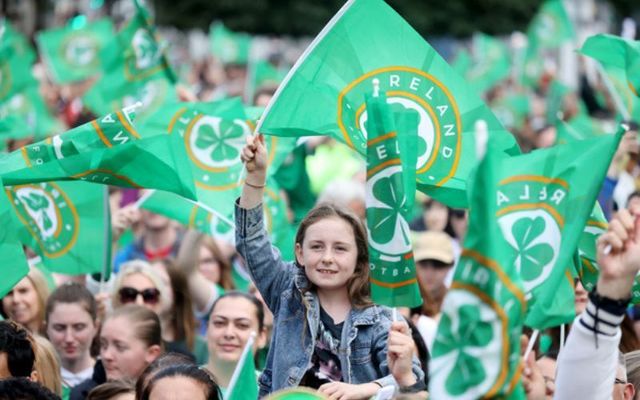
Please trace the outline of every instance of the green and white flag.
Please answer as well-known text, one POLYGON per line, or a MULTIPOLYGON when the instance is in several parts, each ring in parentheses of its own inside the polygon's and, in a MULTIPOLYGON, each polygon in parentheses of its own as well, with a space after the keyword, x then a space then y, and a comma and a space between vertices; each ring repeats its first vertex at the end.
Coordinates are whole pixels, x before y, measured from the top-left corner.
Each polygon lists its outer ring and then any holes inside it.
POLYGON ((83 80, 100 72, 100 53, 102 49, 113 37, 113 27, 111 21, 105 18, 85 25, 81 28, 65 27, 43 31, 38 34, 36 40, 42 56, 55 82, 59 84, 63 84, 83 80))
POLYGON ((489 398, 524 399, 525 395, 520 382, 520 337, 526 310, 526 303, 522 280, 517 265, 512 262, 512 256, 504 250, 509 248, 496 215, 500 208, 495 199, 495 194, 499 189, 500 176, 506 172, 502 169, 501 158, 492 152, 488 152, 475 171, 470 190, 470 203, 471 209, 469 227, 464 243, 464 248, 455 270, 453 280, 442 306, 442 312, 431 354, 429 388, 430 397, 438 399, 470 399, 489 398))
POLYGON ((246 64, 249 60, 250 51, 252 40, 251 36, 245 33, 237 33, 228 29, 220 22, 214 22, 210 28, 210 34, 211 48, 214 56, 224 64, 246 64))
POLYGON ((527 33, 529 45, 534 51, 541 49, 558 47, 563 43, 574 38, 575 36, 573 25, 561 0, 546 0, 531 22, 528 28, 527 33))
POLYGON ((509 76, 511 68, 510 56, 508 47, 498 39, 482 33, 476 33, 473 38, 473 47, 474 61, 471 68, 466 71, 465 77, 474 87, 480 93, 488 90, 509 76))
POLYGON ((530 102, 529 97, 525 94, 511 94, 500 99, 490 106, 493 112, 505 127, 518 129, 522 127, 530 111, 530 102))
POLYGON ((37 140, 47 137, 58 131, 63 129, 62 123, 56 119, 52 115, 40 94, 38 85, 34 84, 27 87, 4 102, 0 104, 0 139, 21 139, 33 137, 37 140))
POLYGON ((11 28, 6 21, 0 25, 0 102, 4 102, 27 87, 37 83, 31 73, 31 69, 34 59, 34 54, 26 42, 24 38, 11 28))
POLYGON ((244 348, 241 356, 237 363, 225 395, 225 400, 249 400, 258 398, 258 384, 256 374, 256 370, 253 353, 253 347, 255 339, 255 334, 252 334, 244 348))
POLYGON ((110 268, 111 244, 111 229, 107 186, 83 182, 47 182, 6 187, 5 191, 18 218, 22 224, 19 234, 22 243, 34 250, 42 259, 43 264, 49 271, 73 275, 100 273, 110 268))
POLYGON ((380 79, 380 91, 385 92, 394 113, 414 113, 418 119, 418 138, 415 146, 418 150, 416 169, 417 186, 422 191, 448 205, 458 207, 466 205, 466 181, 475 161, 475 140, 472 134, 476 120, 482 119, 487 122, 489 135, 496 141, 497 150, 518 155, 519 149, 512 135, 506 131, 468 83, 457 74, 409 24, 382 0, 349 0, 324 28, 297 62, 275 94, 256 130, 267 135, 291 136, 328 135, 348 145, 364 156, 366 152, 367 133, 365 127, 367 117, 363 94, 370 92, 371 79, 380 79))
POLYGON ((143 196, 139 201, 139 207, 150 211, 157 214, 163 215, 178 222, 187 228, 197 230, 211 236, 226 236, 233 233, 235 226, 233 222, 217 213, 207 206, 201 203, 193 201, 169 192, 159 191, 154 190, 143 196))
POLYGON ((563 307, 572 302, 560 295, 560 290, 571 277, 569 272, 573 255, 586 222, 597 196, 611 159, 617 148, 621 135, 618 133, 535 151, 529 154, 501 159, 493 179, 497 182, 495 189, 487 190, 487 196, 495 200, 497 207, 495 216, 508 246, 501 246, 502 258, 497 261, 504 263, 511 262, 521 274, 528 304, 528 311, 525 324, 538 330, 570 322, 573 309, 567 310, 563 307))
MULTIPOLYGON (((597 260, 597 238, 608 230, 608 223, 600 206, 597 202, 592 211, 580 237, 578 247, 576 250, 574 262, 575 271, 580 279, 582 284, 588 292, 594 289, 598 279, 599 271, 597 260)), ((638 291, 637 282, 634 286, 634 292, 638 291)), ((635 293, 633 297, 637 297, 635 293)))
POLYGON ((406 155, 402 150, 398 136, 403 134, 396 126, 393 115, 388 105, 386 95, 375 95, 366 99, 366 109, 369 117, 365 125, 368 133, 367 156, 366 210, 368 233, 371 293, 374 302, 392 307, 416 307, 423 303, 416 278, 416 272, 408 221, 415 192, 415 187, 405 187, 405 181, 415 181, 412 168, 403 168, 401 154, 406 155), (406 175, 411 175, 407 180, 406 175))
POLYGON ((143 188, 151 188, 169 191, 195 200, 195 191, 191 171, 181 138, 169 135, 158 135, 142 139, 132 124, 130 111, 124 110, 97 119, 66 132, 26 146, 11 153, 0 159, 0 173, 5 185, 17 185, 29 183, 64 180, 81 180, 124 187, 143 188))
MULTIPOLYGON (((617 36, 605 34, 600 34, 590 37, 586 40, 580 52, 599 61, 604 65, 614 67, 623 70, 626 76, 626 84, 631 91, 636 97, 640 97, 640 41, 627 40, 617 36)), ((637 119, 640 116, 634 115, 637 119)))
POLYGON ((21 244, 19 240, 18 233, 20 229, 20 224, 17 219, 9 201, 4 193, 0 193, 0 223, 3 227, 2 233, 0 233, 0 261, 2 266, 0 269, 2 276, 0 280, 0 298, 5 296, 13 287, 17 283, 29 273, 29 267, 21 244))
POLYGON ((140 7, 134 16, 128 23, 100 52, 103 74, 101 78, 83 98, 87 106, 98 115, 109 113, 132 105, 138 102, 142 102, 142 107, 137 113, 139 120, 143 120, 156 111, 164 104, 178 102, 175 89, 176 77, 169 64, 163 46, 159 43, 154 27, 146 10, 140 7))

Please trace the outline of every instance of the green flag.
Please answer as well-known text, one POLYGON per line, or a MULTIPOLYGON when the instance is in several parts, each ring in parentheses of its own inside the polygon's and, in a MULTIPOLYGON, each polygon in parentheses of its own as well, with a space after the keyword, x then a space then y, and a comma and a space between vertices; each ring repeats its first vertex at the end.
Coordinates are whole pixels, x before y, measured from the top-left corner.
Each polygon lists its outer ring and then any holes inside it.
POLYGON ((510 56, 508 48, 505 44, 498 39, 482 33, 476 33, 473 38, 474 63, 464 76, 474 87, 479 92, 483 92, 488 90, 509 76, 511 68, 510 56))
MULTIPOLYGON (((586 290, 590 291, 595 288, 599 273, 599 269, 597 261, 597 246, 596 242, 598 237, 606 232, 608 228, 608 222, 605 217, 600 205, 596 203, 587 221, 580 237, 578 247, 575 254, 574 265, 577 274, 586 290)), ((634 298, 637 297, 636 293, 638 284, 636 279, 633 292, 634 298)))
POLYGON ((157 40, 156 33, 149 16, 145 9, 139 7, 137 12, 124 28, 109 42, 105 45, 100 54, 102 64, 103 76, 83 98, 87 106, 97 114, 102 115, 141 102, 143 107, 137 112, 138 119, 143 120, 156 111, 163 105, 168 103, 177 102, 177 97, 174 86, 176 78, 167 60, 163 47, 157 40))
POLYGON ((169 191, 194 199, 195 195, 193 180, 181 138, 169 135, 157 135, 142 139, 132 124, 129 111, 124 110, 100 118, 61 134, 26 146, 7 155, 0 159, 0 174, 3 178, 5 185, 17 185, 21 184, 63 180, 79 180, 125 187, 152 188, 169 191))
POLYGON ((286 75, 286 72, 277 68, 272 64, 265 60, 258 60, 249 62, 247 74, 247 81, 245 87, 246 94, 245 97, 248 102, 253 102, 253 98, 257 91, 262 87, 268 85, 276 86, 280 84, 286 75))
POLYGON ((143 196, 139 201, 139 207, 172 219, 180 223, 189 229, 194 229, 209 235, 214 236, 226 235, 228 232, 232 232, 235 227, 233 222, 217 213, 213 210, 205 205, 185 198, 169 192, 159 191, 154 190, 143 196))
POLYGON ((455 270, 453 280, 442 306, 442 312, 431 354, 429 388, 430 397, 440 399, 472 399, 487 398, 524 399, 525 395, 520 382, 520 337, 526 309, 525 293, 517 266, 511 260, 511 256, 503 251, 508 247, 495 216, 499 209, 494 195, 497 190, 501 174, 508 173, 502 169, 501 158, 492 152, 488 152, 477 168, 470 187, 470 214, 469 229, 464 242, 464 248, 455 270))
POLYGON ((500 246, 502 263, 512 262, 521 275, 527 298, 528 310, 525 324, 533 328, 542 329, 570 322, 572 310, 557 309, 570 302, 558 294, 564 280, 572 281, 568 271, 583 228, 598 194, 609 164, 621 137, 620 133, 540 150, 524 155, 501 159, 494 179, 497 183, 495 189, 487 190, 487 195, 497 203, 496 218, 508 246, 500 246))
POLYGON ((27 87, 20 92, 15 94, 6 101, 0 104, 0 138, 5 139, 21 139, 32 137, 39 139, 49 136, 63 128, 62 123, 54 118, 41 96, 38 85, 34 84, 27 87))
POLYGON ((220 22, 215 22, 210 28, 210 38, 213 55, 224 64, 247 64, 249 57, 252 39, 250 35, 243 33, 239 33, 233 32, 228 29, 220 22))
POLYGON ((279 390, 269 395, 265 400, 326 400, 327 397, 315 390, 303 387, 295 387, 291 388, 279 390))
POLYGON ((63 84, 82 80, 96 74, 100 71, 100 61, 99 56, 102 49, 113 37, 113 27, 111 21, 105 18, 85 25, 81 28, 63 27, 40 32, 36 39, 41 54, 55 82, 59 84, 63 84))
POLYGON ((256 375, 256 371, 252 348, 255 340, 255 334, 252 335, 245 345, 242 355, 237 363, 225 395, 225 400, 246 400, 258 398, 258 385, 256 375))
POLYGON ((28 274, 29 270, 28 263, 19 240, 18 233, 20 229, 20 225, 14 213, 10 203, 5 194, 0 194, 0 222, 4 228, 0 234, 0 260, 2 264, 1 270, 2 276, 0 280, 0 298, 5 296, 13 287, 17 283, 28 274))
POLYGON ((473 61, 470 52, 465 48, 461 48, 457 53, 456 57, 451 64, 451 67, 461 76, 466 76, 467 72, 471 69, 473 61))
POLYGON ((497 150, 517 154, 519 150, 514 138, 502 126, 474 91, 404 19, 382 0, 349 0, 315 39, 287 76, 268 106, 257 128, 260 133, 282 136, 328 135, 347 144, 364 156, 366 152, 367 133, 365 127, 367 116, 364 103, 364 94, 370 92, 371 79, 380 79, 380 90, 386 93, 393 112, 399 114, 412 113, 418 116, 418 138, 414 146, 417 150, 416 176, 419 189, 448 205, 457 207, 466 205, 466 180, 475 160, 475 140, 472 134, 476 120, 486 120, 489 135, 499 144, 497 150))
POLYGON ((640 96, 640 41, 627 40, 617 36, 605 34, 599 34, 588 38, 582 46, 581 53, 599 61, 604 65, 622 69, 625 73, 627 86, 636 97, 640 96))
POLYGON ((20 240, 38 254, 49 271, 73 275, 96 273, 100 273, 110 268, 111 230, 109 211, 108 192, 106 186, 82 182, 48 182, 36 184, 30 184, 6 187, 5 191, 22 226, 20 230, 20 240))
POLYGON ((525 94, 511 94, 500 99, 491 105, 492 111, 505 127, 518 129, 522 127, 530 111, 530 102, 529 97, 525 94))
POLYGON ((0 102, 3 102, 21 91, 26 87, 36 83, 31 72, 31 67, 34 60, 32 51, 31 53, 27 47, 22 47, 22 41, 15 31, 11 30, 7 24, 0 25, 0 102))
POLYGON ((402 168, 401 151, 393 115, 388 105, 386 95, 376 97, 367 97, 366 106, 369 117, 366 124, 368 134, 367 151, 367 174, 366 197, 370 271, 371 293, 374 302, 392 307, 402 306, 409 307, 419 306, 422 302, 418 285, 408 223, 407 219, 411 211, 411 204, 408 199, 414 197, 415 191, 406 191, 404 175, 409 175, 414 182, 413 169, 402 168))
POLYGON ((546 114, 545 116, 547 123, 555 124, 558 119, 563 119, 561 114, 564 108, 564 102, 565 96, 569 94, 571 91, 568 87, 556 80, 553 80, 549 86, 546 98, 546 114))
POLYGON ((527 32, 529 46, 536 50, 541 49, 558 47, 566 41, 574 38, 575 34, 572 23, 563 5, 561 0, 546 0, 529 25, 527 32))

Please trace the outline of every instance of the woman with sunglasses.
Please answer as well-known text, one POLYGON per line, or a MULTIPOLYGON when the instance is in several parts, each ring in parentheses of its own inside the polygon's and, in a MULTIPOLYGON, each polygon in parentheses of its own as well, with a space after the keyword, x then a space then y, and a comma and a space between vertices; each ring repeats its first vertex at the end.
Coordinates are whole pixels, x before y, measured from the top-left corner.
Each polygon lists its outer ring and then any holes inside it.
MULTIPOLYGON (((172 278, 169 274, 166 264, 158 263, 152 265, 145 261, 139 260, 134 260, 122 264, 120 273, 115 282, 112 298, 112 303, 114 310, 126 304, 137 304, 145 307, 155 312, 161 320, 163 339, 167 351, 176 352, 187 355, 196 360, 204 363, 208 357, 205 343, 201 340, 196 343, 192 335, 195 330, 195 320, 190 322, 189 317, 194 318, 191 304, 184 284, 174 295, 172 278), (188 307, 189 313, 184 312, 188 307)), ((173 279, 180 280, 178 276, 174 273, 173 279)))
POLYGON ((85 399, 90 391, 95 387, 107 381, 121 380, 134 381, 140 376, 146 367, 162 354, 163 348, 160 321, 156 313, 145 307, 134 304, 128 304, 118 308, 107 314, 100 333, 100 356, 101 362, 97 363, 92 377, 73 388, 69 400, 80 400, 85 399))

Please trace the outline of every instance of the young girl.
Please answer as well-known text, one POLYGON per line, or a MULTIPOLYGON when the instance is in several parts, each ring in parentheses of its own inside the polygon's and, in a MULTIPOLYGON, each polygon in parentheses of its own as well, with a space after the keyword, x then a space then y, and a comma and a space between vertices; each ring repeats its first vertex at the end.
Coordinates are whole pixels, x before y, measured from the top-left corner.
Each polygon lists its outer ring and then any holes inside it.
MULTIPOLYGON (((365 399, 375 395, 381 387, 395 383, 388 367, 386 346, 391 320, 387 309, 373 305, 369 297, 369 273, 368 250, 365 230, 358 218, 346 211, 330 205, 318 205, 302 220, 295 241, 296 264, 283 262, 277 249, 272 247, 264 227, 262 203, 266 175, 267 155, 263 137, 259 135, 249 139, 241 154, 247 172, 242 194, 236 209, 236 244, 239 252, 245 259, 253 279, 275 318, 273 335, 265 369, 260 378, 260 396, 284 388, 299 385, 317 387, 320 392, 337 399, 365 399)), ((414 357, 413 372, 418 380, 424 379, 418 360, 414 357)))
POLYGON ((61 373, 64 384, 71 388, 92 376, 95 360, 91 354, 91 345, 98 331, 97 318, 97 306, 93 295, 83 286, 77 283, 65 283, 54 291, 47 301, 45 318, 46 322, 46 334, 56 350, 61 362, 61 373))

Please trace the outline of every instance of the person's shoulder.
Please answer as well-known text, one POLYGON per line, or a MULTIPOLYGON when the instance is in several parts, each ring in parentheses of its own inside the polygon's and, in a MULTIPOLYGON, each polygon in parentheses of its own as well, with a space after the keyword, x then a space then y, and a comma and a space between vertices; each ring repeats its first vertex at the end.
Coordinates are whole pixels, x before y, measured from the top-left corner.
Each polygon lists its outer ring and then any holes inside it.
POLYGON ((82 382, 72 388, 69 395, 69 400, 83 400, 87 397, 89 392, 99 384, 92 378, 89 378, 82 382))

